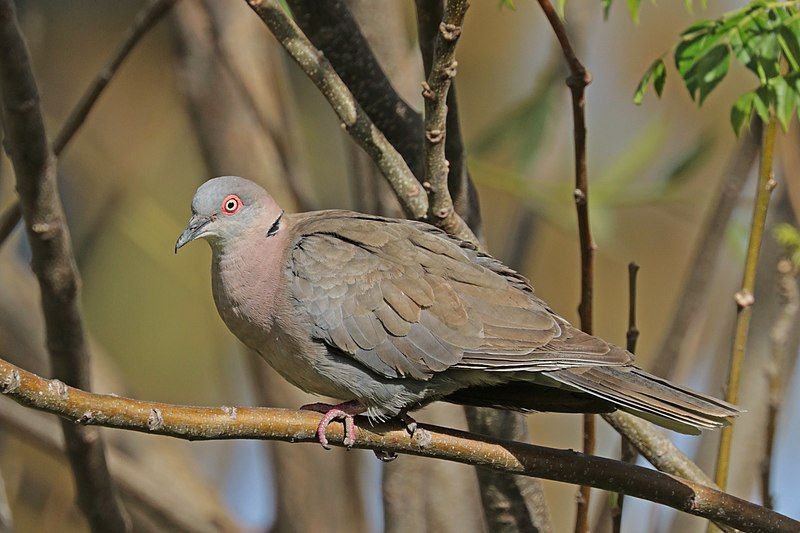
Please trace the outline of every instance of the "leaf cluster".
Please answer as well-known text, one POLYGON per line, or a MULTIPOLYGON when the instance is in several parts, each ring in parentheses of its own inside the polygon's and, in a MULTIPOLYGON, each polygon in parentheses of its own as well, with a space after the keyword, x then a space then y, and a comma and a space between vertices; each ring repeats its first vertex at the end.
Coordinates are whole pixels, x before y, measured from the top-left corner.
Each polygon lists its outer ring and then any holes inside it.
MULTIPOLYGON (((737 135, 754 112, 765 122, 775 115, 786 131, 800 101, 800 14, 797 1, 785 2, 757 0, 743 8, 729 12, 717 19, 698 21, 682 32, 680 40, 674 50, 674 64, 692 98, 700 105, 727 75, 732 58, 740 63, 758 79, 758 87, 738 97, 731 110, 731 123, 737 135)), ((645 72, 634 93, 634 103, 640 103, 648 87, 652 85, 660 97, 666 78, 666 68, 662 58, 657 58, 645 72)))
POLYGON ((789 258, 796 269, 800 269, 800 230, 796 227, 787 223, 782 223, 775 226, 773 230, 773 235, 776 241, 785 249, 787 257, 789 258))

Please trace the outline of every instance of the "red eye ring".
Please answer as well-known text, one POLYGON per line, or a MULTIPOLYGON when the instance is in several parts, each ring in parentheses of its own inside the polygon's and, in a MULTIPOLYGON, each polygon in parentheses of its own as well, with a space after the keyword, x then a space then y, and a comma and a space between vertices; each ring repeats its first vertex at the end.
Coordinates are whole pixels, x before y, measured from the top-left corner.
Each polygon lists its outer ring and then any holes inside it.
POLYGON ((234 194, 230 194, 223 199, 221 207, 221 212, 226 215, 232 215, 239 211, 243 205, 242 200, 238 196, 234 194))

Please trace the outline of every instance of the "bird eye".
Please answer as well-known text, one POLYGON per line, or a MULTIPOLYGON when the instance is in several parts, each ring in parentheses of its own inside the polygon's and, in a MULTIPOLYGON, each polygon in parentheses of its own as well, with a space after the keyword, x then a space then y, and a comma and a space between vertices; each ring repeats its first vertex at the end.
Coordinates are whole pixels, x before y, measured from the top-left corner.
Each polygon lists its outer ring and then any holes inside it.
POLYGON ((222 203, 221 209, 224 214, 229 215, 235 214, 241 208, 243 204, 241 200, 237 195, 232 194, 227 196, 226 196, 222 203))

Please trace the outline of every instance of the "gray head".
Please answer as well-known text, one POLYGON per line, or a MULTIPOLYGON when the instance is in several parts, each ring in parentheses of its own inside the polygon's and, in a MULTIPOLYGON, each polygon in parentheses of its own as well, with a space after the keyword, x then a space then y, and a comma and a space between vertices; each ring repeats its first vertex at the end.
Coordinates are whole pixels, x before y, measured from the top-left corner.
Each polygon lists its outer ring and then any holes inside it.
POLYGON ((268 237, 280 230, 280 221, 283 211, 266 191, 258 185, 244 178, 233 176, 224 176, 208 180, 198 188, 192 201, 192 215, 186 228, 177 240, 175 252, 187 243, 199 238, 204 238, 214 247, 223 247, 243 235, 256 231, 261 231, 268 237))

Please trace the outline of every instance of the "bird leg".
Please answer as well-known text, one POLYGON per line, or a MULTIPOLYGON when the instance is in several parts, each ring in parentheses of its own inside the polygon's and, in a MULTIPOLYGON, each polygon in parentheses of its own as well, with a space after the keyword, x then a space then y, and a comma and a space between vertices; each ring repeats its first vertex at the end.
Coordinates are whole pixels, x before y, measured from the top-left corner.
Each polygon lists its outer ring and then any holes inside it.
POLYGON ((324 414, 318 425, 316 433, 320 444, 326 449, 330 449, 326 433, 328 425, 336 420, 343 420, 345 432, 343 443, 348 449, 355 444, 356 427, 354 421, 354 416, 362 413, 367 409, 356 400, 346 402, 334 405, 323 403, 316 403, 304 405, 299 409, 314 411, 324 414))

